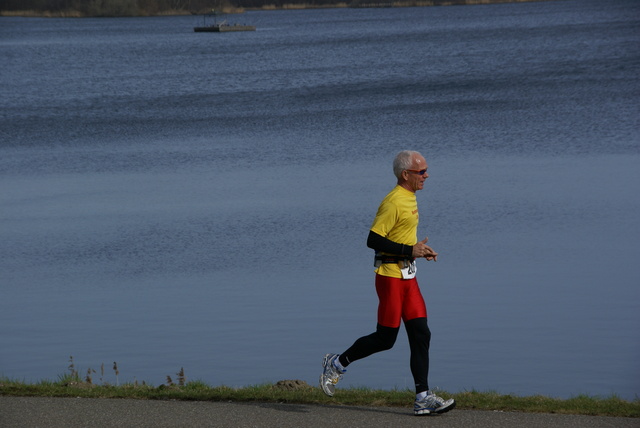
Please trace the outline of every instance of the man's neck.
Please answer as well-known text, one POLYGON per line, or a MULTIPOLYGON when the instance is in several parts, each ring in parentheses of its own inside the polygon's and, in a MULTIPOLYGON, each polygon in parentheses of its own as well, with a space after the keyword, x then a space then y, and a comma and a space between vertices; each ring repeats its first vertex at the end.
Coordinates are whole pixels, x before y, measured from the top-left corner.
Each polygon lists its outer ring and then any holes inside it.
POLYGON ((398 182, 397 185, 411 192, 411 193, 415 193, 415 190, 410 187, 408 183, 404 182, 398 182))

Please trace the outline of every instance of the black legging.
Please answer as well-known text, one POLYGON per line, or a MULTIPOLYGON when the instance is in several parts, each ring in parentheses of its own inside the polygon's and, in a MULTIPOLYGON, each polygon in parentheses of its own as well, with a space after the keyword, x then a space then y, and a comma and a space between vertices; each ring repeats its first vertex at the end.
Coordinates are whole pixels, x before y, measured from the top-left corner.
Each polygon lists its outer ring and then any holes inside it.
MULTIPOLYGON (((411 351, 410 364, 411 371, 415 382, 416 393, 428 391, 429 349, 431 334, 426 318, 417 318, 405 322, 405 327, 407 334, 411 351)), ((364 336, 356 340, 352 346, 339 356, 339 360, 342 365, 346 367, 353 362, 378 352, 391 349, 395 343, 400 328, 386 327, 378 324, 375 332, 367 336, 364 336)))

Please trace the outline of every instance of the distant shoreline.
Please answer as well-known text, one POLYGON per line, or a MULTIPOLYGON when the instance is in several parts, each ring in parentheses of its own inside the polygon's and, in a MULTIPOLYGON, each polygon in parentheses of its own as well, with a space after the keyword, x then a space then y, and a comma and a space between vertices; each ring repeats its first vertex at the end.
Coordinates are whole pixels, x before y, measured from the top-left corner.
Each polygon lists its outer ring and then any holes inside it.
MULTIPOLYGON (((449 6, 482 5, 497 4, 553 1, 555 0, 407 0, 395 1, 373 0, 355 0, 349 3, 342 2, 320 5, 302 3, 298 4, 283 4, 277 7, 275 4, 265 5, 259 8, 223 8, 221 12, 225 14, 238 14, 247 11, 299 10, 314 9, 355 8, 395 8, 449 6)), ((0 10, 0 17, 28 17, 51 18, 84 18, 107 17, 148 17, 177 16, 200 15, 208 12, 206 11, 167 10, 156 13, 146 13, 142 10, 137 14, 112 15, 98 14, 87 14, 77 10, 70 9, 61 11, 37 10, 0 10)))

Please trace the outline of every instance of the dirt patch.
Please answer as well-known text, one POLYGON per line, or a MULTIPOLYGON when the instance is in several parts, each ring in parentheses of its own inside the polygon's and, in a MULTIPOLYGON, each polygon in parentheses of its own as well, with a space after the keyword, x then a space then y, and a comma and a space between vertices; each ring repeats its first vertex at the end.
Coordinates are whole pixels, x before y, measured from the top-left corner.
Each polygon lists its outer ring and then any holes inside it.
POLYGON ((312 387, 308 383, 302 380, 282 380, 277 382, 274 386, 274 388, 293 391, 296 390, 310 389, 312 387))

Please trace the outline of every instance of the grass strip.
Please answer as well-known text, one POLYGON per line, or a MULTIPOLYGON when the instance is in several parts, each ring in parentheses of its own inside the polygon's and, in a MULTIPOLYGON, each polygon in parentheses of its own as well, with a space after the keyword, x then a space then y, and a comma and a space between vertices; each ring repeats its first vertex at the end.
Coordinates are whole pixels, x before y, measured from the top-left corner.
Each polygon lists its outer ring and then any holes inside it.
MULTIPOLYGON (((376 407, 400 407, 411 408, 415 396, 411 390, 376 390, 365 388, 339 389, 335 397, 328 397, 318 388, 312 387, 302 381, 284 381, 276 383, 234 388, 223 386, 212 387, 200 381, 185 382, 183 386, 173 384, 156 386, 126 383, 118 386, 106 384, 98 385, 81 381, 78 377, 62 376, 55 382, 46 380, 33 384, 0 378, 0 395, 7 396, 48 397, 119 398, 162 400, 223 401, 284 403, 301 404, 359 406, 376 407)), ((640 398, 630 402, 613 395, 606 398, 582 395, 567 399, 560 399, 543 396, 526 396, 504 395, 493 392, 482 392, 473 390, 453 394, 438 390, 438 395, 447 398, 452 397, 456 399, 458 409, 474 409, 478 410, 568 414, 640 418, 640 398)))

